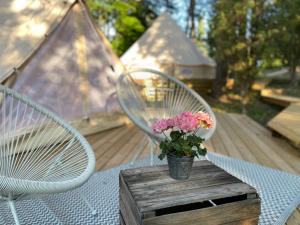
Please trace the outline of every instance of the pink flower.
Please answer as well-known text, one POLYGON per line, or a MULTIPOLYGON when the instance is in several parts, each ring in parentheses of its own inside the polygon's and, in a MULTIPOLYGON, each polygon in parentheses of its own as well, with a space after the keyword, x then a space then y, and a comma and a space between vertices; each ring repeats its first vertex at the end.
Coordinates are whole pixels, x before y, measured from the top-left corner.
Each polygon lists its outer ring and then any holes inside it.
POLYGON ((153 123, 151 127, 153 131, 153 132, 157 133, 161 133, 166 130, 172 127, 173 121, 172 119, 160 119, 162 120, 157 120, 153 123))
POLYGON ((172 118, 157 120, 153 123, 151 127, 154 133, 161 133, 171 128, 175 127, 181 130, 186 133, 191 132, 196 130, 200 127, 205 128, 211 128, 213 123, 212 119, 209 115, 208 113, 202 112, 195 113, 189 112, 184 112, 179 115, 173 118, 172 118))
POLYGON ((167 119, 168 128, 170 128, 174 127, 175 122, 174 118, 169 118, 171 119, 167 119))
POLYGON ((174 125, 178 128, 185 132, 190 132, 196 129, 197 129, 198 125, 198 121, 197 119, 192 112, 184 112, 175 118, 175 120, 174 125))
POLYGON ((212 119, 208 113, 203 112, 199 111, 201 112, 195 113, 195 116, 198 121, 199 126, 203 128, 211 128, 213 124, 213 123, 212 119))

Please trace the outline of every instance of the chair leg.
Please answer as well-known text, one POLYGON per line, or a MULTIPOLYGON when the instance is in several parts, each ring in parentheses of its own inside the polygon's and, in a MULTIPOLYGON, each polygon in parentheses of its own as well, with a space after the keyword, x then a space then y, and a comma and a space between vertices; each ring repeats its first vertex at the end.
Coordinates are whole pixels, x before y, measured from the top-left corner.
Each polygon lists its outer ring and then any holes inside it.
POLYGON ((210 161, 208 154, 209 154, 208 152, 205 156, 205 160, 210 161))
POLYGON ((149 143, 149 138, 146 136, 145 135, 138 145, 136 149, 137 149, 137 150, 130 163, 130 165, 134 165, 135 162, 143 151, 144 151, 144 149, 147 144, 147 139, 149 143))
POLYGON ((15 205, 15 204, 14 200, 8 200, 9 207, 13 216, 14 220, 16 225, 20 225, 20 224, 16 210, 15 205))
POLYGON ((98 213, 97 212, 95 208, 91 205, 89 201, 86 197, 86 195, 85 197, 82 193, 78 192, 79 196, 83 199, 86 205, 87 205, 93 216, 97 216, 98 213))
POLYGON ((154 144, 153 140, 149 137, 150 152, 150 165, 153 166, 154 156, 154 144))
POLYGON ((150 165, 152 166, 154 163, 154 158, 157 153, 156 151, 158 146, 157 145, 157 144, 154 139, 153 139, 149 137, 150 151, 150 165))

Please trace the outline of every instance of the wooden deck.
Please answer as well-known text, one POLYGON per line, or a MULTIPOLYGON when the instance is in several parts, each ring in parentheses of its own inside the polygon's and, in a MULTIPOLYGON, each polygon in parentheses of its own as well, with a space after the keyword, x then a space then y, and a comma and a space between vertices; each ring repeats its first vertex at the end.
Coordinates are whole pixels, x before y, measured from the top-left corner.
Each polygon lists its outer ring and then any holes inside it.
POLYGON ((299 148, 300 146, 300 103, 296 104, 292 104, 285 109, 268 122, 267 126, 273 130, 286 138, 291 141, 292 144, 299 148))
POLYGON ((282 95, 282 90, 280 91, 279 89, 278 91, 270 89, 265 89, 261 91, 261 96, 263 99, 264 100, 273 104, 285 107, 289 106, 291 104, 296 103, 300 103, 300 98, 294 97, 292 96, 282 95))
MULTIPOLYGON (((212 138, 205 143, 210 151, 236 158, 245 160, 292 173, 300 175, 300 151, 294 148, 288 143, 282 139, 272 137, 272 133, 245 115, 218 113, 216 115, 218 123, 216 131, 212 138)), ((88 137, 88 140, 94 149, 97 160, 97 170, 101 170, 111 168, 123 163, 129 162, 133 160, 144 158, 149 154, 149 144, 145 135, 137 128, 133 125, 128 125, 93 135, 88 137)), ((300 225, 300 207, 299 207, 290 218, 287 224, 292 225, 300 225)))

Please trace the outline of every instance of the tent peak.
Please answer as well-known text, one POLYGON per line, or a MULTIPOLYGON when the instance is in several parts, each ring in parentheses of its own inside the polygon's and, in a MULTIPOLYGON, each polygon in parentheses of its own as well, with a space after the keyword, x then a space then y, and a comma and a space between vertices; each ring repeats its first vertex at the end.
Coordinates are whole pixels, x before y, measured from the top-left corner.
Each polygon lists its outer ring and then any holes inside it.
POLYGON ((153 61, 162 62, 166 62, 181 65, 198 65, 215 66, 215 62, 210 58, 206 56, 202 53, 200 51, 190 38, 189 39, 186 35, 171 17, 167 12, 163 12, 152 24, 142 36, 124 53, 121 59, 126 65, 130 64, 135 63, 139 60, 143 60, 145 57, 152 58, 153 61))

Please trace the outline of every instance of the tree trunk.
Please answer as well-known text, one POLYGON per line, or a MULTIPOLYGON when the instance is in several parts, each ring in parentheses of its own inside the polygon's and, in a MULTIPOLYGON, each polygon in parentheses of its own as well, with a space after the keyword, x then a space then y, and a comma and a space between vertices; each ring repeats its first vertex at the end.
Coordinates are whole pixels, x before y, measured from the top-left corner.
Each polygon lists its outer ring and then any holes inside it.
POLYGON ((165 0, 166 8, 169 9, 171 8, 171 4, 170 4, 169 0, 165 0))
POLYGON ((289 68, 290 76, 290 80, 291 84, 296 84, 297 77, 296 76, 296 63, 294 62, 292 62, 289 68))
POLYGON ((225 86, 227 77, 227 67, 224 62, 220 62, 222 61, 218 62, 217 61, 216 74, 216 79, 214 80, 213 89, 213 96, 215 97, 219 97, 222 93, 222 88, 225 86))
POLYGON ((189 12, 189 16, 191 19, 191 21, 190 34, 189 33, 190 38, 195 38, 195 11, 194 13, 195 9, 195 0, 190 0, 189 12))
POLYGON ((242 81, 240 93, 241 99, 242 110, 242 114, 247 114, 247 110, 246 107, 248 103, 249 99, 248 97, 249 97, 250 84, 251 83, 247 81, 247 78, 243 83, 242 81))

